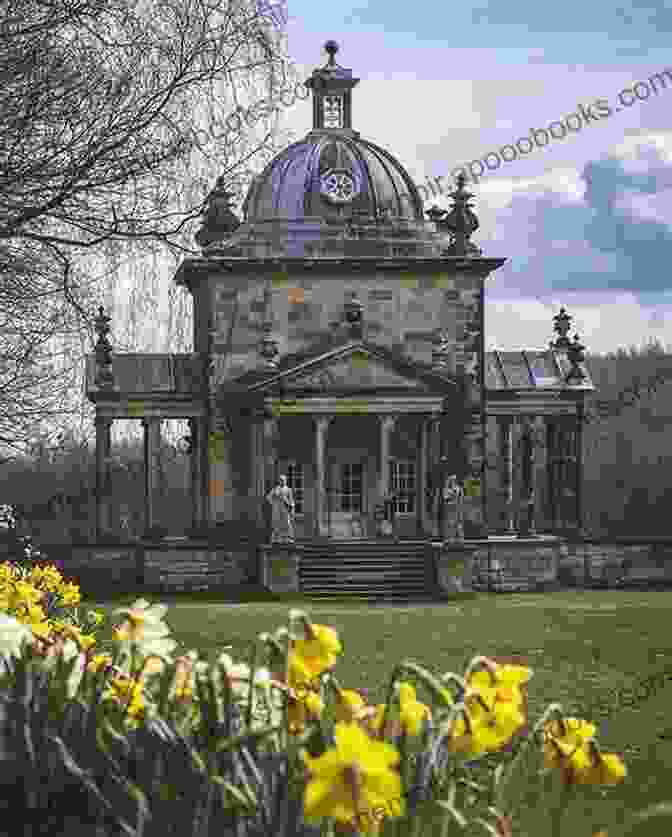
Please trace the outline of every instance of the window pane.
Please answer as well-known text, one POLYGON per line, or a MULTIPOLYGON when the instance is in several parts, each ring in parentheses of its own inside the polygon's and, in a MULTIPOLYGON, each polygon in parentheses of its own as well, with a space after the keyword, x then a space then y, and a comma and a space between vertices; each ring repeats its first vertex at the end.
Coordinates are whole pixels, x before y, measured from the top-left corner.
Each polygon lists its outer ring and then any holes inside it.
POLYGON ((393 503, 395 513, 402 514, 413 514, 415 511, 415 497, 416 485, 415 462, 411 461, 393 460, 391 463, 391 486, 392 492, 395 496, 393 503))

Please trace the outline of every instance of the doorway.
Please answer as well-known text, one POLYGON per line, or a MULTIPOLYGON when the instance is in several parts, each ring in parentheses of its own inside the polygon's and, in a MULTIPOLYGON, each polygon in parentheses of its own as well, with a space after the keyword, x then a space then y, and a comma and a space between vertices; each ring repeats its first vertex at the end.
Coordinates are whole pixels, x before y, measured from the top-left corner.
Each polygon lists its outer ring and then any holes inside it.
POLYGON ((367 493, 366 489, 367 479, 366 459, 358 459, 344 462, 331 463, 329 470, 330 483, 329 488, 329 526, 330 536, 336 538, 352 538, 367 537, 367 493))

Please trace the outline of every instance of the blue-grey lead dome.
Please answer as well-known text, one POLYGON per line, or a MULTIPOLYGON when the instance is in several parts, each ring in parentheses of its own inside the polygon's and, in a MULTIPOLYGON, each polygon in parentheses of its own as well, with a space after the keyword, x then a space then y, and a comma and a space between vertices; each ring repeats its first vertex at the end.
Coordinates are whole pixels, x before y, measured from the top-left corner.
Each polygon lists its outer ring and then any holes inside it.
POLYGON ((251 185, 243 206, 246 220, 289 219, 320 217, 347 220, 354 216, 384 217, 420 222, 424 220, 422 201, 415 185, 402 165, 387 151, 355 134, 350 136, 335 132, 311 131, 304 139, 291 145, 271 161, 251 185))

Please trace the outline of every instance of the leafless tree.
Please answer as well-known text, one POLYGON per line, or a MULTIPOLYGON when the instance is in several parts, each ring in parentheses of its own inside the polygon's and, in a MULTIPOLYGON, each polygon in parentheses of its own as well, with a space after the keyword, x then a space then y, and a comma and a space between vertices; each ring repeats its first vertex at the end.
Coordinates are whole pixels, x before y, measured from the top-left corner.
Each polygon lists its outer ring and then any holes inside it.
POLYGON ((47 418, 62 413, 72 393, 72 338, 84 331, 91 351, 96 278, 88 272, 92 260, 104 263, 106 254, 129 244, 162 248, 174 254, 190 252, 193 231, 217 172, 236 188, 255 157, 273 152, 274 124, 282 97, 295 85, 294 71, 286 57, 279 6, 259 6, 256 0, 0 0, 0 361, 0 448, 21 451, 47 418), (261 137, 239 121, 226 120, 238 105, 262 98, 270 102, 261 137), (49 340, 55 335, 71 336, 63 345, 64 363, 58 363, 49 340))

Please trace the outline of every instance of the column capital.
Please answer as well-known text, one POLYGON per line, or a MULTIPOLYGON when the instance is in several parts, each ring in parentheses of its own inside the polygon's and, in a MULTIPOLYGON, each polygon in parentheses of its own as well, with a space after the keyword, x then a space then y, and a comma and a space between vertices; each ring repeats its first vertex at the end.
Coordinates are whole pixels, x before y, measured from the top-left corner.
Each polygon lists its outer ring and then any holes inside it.
POLYGON ((143 426, 155 425, 163 421, 162 417, 158 416, 146 416, 141 419, 143 426))
POLYGON ((313 415, 312 417, 315 423, 317 429, 326 429, 333 420, 334 420, 335 416, 334 414, 321 414, 319 415, 313 415))
POLYGON ((389 429, 393 428, 397 421, 399 416, 395 414, 379 414, 378 417, 379 420, 383 429, 389 429))

